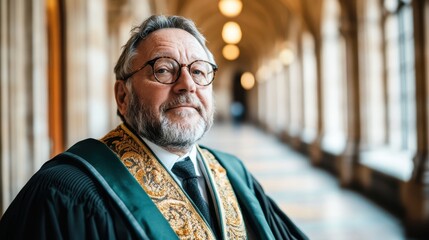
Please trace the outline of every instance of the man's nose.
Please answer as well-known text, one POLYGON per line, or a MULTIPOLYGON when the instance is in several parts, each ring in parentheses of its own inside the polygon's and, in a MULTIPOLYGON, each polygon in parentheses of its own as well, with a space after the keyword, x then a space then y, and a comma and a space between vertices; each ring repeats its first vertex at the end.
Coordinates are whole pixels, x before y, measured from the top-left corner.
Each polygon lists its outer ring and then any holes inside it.
POLYGON ((178 80, 177 81, 174 85, 173 87, 174 91, 179 92, 177 93, 190 92, 195 92, 197 87, 189 71, 189 68, 185 66, 181 66, 181 69, 178 80))

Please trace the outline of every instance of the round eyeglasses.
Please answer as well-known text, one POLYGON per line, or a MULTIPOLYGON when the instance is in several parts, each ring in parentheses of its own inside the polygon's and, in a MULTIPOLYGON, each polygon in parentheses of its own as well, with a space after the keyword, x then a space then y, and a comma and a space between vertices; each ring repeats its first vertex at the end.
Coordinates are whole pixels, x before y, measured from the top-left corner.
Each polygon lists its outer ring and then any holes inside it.
POLYGON ((211 84, 214 80, 217 69, 216 65, 204 60, 196 60, 189 64, 181 64, 176 60, 170 57, 158 57, 147 62, 141 67, 125 76, 123 80, 127 80, 135 74, 149 65, 152 67, 153 74, 156 81, 163 84, 173 84, 179 79, 182 67, 186 67, 194 82, 201 86, 207 86, 211 84))

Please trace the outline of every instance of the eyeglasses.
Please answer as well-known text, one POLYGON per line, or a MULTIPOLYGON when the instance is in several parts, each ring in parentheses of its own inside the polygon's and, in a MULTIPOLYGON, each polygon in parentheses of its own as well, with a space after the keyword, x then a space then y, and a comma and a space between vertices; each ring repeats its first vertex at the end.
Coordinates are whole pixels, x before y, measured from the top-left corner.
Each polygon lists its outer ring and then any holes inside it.
POLYGON ((178 80, 181 73, 181 69, 186 66, 192 78, 195 83, 201 86, 207 86, 211 84, 215 78, 215 74, 218 69, 216 65, 204 60, 196 60, 189 64, 181 64, 176 60, 170 57, 158 57, 147 62, 141 67, 125 76, 123 80, 127 80, 135 74, 149 65, 152 67, 154 77, 157 82, 164 84, 173 84, 178 80))

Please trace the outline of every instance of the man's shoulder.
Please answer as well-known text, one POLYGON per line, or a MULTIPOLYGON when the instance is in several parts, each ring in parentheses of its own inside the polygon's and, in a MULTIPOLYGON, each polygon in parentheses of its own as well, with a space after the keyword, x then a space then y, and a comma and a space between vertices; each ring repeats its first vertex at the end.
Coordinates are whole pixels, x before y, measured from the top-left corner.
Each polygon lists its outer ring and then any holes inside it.
POLYGON ((58 161, 58 157, 46 163, 35 173, 21 190, 9 207, 8 211, 14 214, 21 209, 26 209, 31 205, 33 209, 26 210, 30 216, 41 216, 51 208, 59 209, 64 212, 74 209, 78 206, 90 215, 104 211, 106 204, 105 200, 97 184, 87 171, 71 163, 58 161))
POLYGON ((81 202, 80 198, 97 201, 96 199, 100 198, 101 187, 98 179, 94 176, 94 172, 89 166, 88 161, 88 157, 104 157, 112 152, 104 144, 98 140, 91 138, 87 138, 76 143, 65 151, 55 156, 44 164, 33 176, 28 183, 30 185, 40 185, 44 187, 39 189, 51 191, 54 189, 66 195, 70 195, 71 198, 81 202))
POLYGON ((60 156, 58 156, 46 163, 30 180, 29 184, 39 185, 44 186, 40 189, 44 189, 50 191, 54 189, 78 201, 83 200, 79 198, 93 198, 98 196, 97 184, 86 169, 81 167, 73 160, 60 156))

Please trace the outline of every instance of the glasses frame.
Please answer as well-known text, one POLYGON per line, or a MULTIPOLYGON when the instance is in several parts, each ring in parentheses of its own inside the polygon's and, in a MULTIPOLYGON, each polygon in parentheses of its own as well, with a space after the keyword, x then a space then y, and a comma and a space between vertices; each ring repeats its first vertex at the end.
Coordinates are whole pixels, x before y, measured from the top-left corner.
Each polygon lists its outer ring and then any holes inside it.
POLYGON ((214 81, 216 73, 218 69, 217 65, 214 64, 210 62, 203 60, 196 60, 192 62, 189 64, 182 64, 180 63, 175 59, 171 57, 165 56, 160 56, 162 57, 157 57, 153 59, 148 61, 139 68, 126 75, 125 76, 123 80, 124 81, 128 80, 130 78, 135 74, 143 69, 147 66, 151 66, 152 70, 152 73, 156 81, 162 84, 173 84, 177 82, 180 77, 182 68, 185 67, 187 68, 189 73, 190 73, 192 79, 197 85, 202 86, 207 86, 211 84, 214 81), (166 83, 159 81, 155 74, 154 65, 157 60, 161 59, 162 58, 166 58, 170 59, 174 61, 178 64, 179 68, 177 75, 177 77, 174 81, 167 83, 166 83), (195 81, 190 72, 190 66, 196 62, 203 62, 207 63, 211 65, 213 69, 213 76, 209 83, 205 84, 201 84, 195 81))

